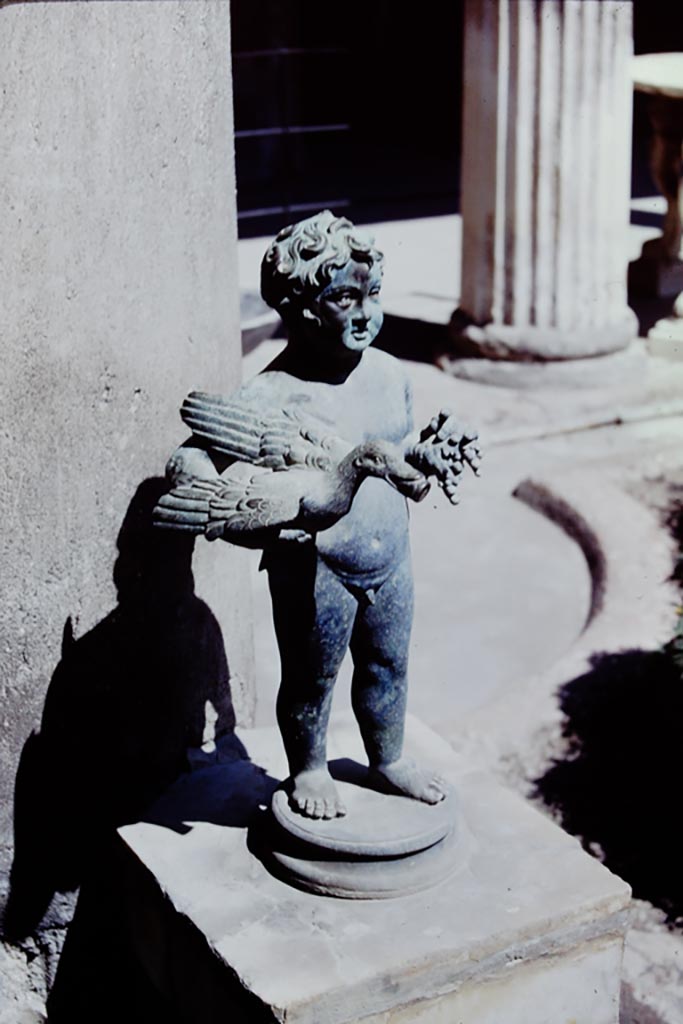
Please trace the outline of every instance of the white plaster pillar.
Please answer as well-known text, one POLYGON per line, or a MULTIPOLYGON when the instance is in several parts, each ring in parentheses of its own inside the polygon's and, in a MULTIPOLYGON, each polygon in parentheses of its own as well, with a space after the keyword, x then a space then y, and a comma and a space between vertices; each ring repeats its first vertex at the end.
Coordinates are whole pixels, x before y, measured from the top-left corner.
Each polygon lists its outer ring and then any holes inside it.
POLYGON ((600 3, 559 0, 466 0, 462 199, 463 239, 461 307, 453 321, 453 335, 459 353, 514 360, 563 360, 612 352, 626 346, 637 334, 636 319, 627 305, 625 239, 629 218, 632 93, 629 63, 632 53, 632 13, 630 0, 604 0, 600 3))
MULTIPOLYGON (((12 790, 21 748, 41 718, 46 692, 61 655, 63 635, 103 669, 128 646, 131 671, 120 673, 122 694, 136 664, 155 664, 151 630, 117 629, 127 581, 144 580, 150 597, 143 609, 147 615, 168 596, 170 571, 146 566, 141 517, 171 451, 188 436, 177 411, 191 388, 230 392, 240 383, 241 366, 230 56, 230 5, 222 0, 104 0, 100 2, 0 3, 0 50, 3 54, 0 111, 0 250, 2 370, 0 374, 0 517, 4 538, 0 607, 0 647, 3 653, 3 725, 0 729, 0 889, 12 833, 12 790)), ((196 545, 193 570, 197 594, 209 608, 201 620, 208 632, 213 613, 224 638, 234 707, 241 722, 249 722, 254 703, 248 552, 202 542, 196 545)), ((79 739, 84 777, 101 774, 108 748, 89 758, 105 725, 111 725, 115 686, 104 694, 101 671, 92 669, 80 706, 88 721, 79 739)), ((174 606, 157 628, 186 655, 178 670, 192 674, 191 642, 184 643, 186 620, 174 606)), ((123 761, 128 737, 162 674, 162 668, 121 717, 120 757, 123 761)), ((186 694, 165 692, 153 721, 168 723, 186 694)), ((206 686, 218 690, 223 678, 215 628, 211 634, 215 666, 206 686)), ((197 615, 187 582, 182 592, 197 615)))

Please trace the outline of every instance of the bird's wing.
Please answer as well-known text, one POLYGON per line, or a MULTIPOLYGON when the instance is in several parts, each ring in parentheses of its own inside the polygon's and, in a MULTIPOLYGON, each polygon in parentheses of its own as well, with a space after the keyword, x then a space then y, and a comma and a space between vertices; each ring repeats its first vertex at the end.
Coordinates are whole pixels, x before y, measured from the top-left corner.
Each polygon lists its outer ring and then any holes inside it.
POLYGON ((215 496, 222 482, 221 480, 203 480, 195 479, 191 483, 180 485, 161 497, 153 511, 152 519, 154 526, 169 529, 180 530, 197 534, 204 534, 209 523, 211 498, 215 496))
POLYGON ((191 392, 183 404, 180 416, 197 438, 214 450, 238 460, 278 470, 296 466, 306 466, 322 469, 332 469, 352 447, 344 440, 324 432, 324 426, 302 416, 297 409, 290 408, 265 416, 254 409, 253 405, 237 398, 228 398, 201 392, 191 392))
POLYGON ((213 480, 196 480, 174 488, 160 499, 153 512, 153 524, 158 527, 203 534, 210 540, 231 533, 239 534, 284 526, 294 521, 299 514, 301 501, 299 473, 288 474, 261 473, 250 478, 230 477, 213 480))
POLYGON ((299 515, 301 503, 301 473, 293 472, 286 474, 261 473, 250 478, 223 478, 221 490, 211 499, 209 507, 209 522, 206 533, 207 537, 227 533, 241 533, 281 527, 292 523, 299 515))

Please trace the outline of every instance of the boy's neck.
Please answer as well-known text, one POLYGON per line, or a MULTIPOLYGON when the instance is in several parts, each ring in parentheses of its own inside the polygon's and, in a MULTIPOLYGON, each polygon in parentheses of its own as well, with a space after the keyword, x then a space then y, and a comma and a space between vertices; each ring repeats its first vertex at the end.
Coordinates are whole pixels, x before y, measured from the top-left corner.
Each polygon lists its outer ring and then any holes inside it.
POLYGON ((317 345, 308 338, 303 338, 297 334, 290 333, 288 344, 281 357, 288 371, 301 379, 320 381, 328 383, 343 383, 362 361, 363 352, 356 352, 345 349, 331 351, 324 343, 317 345))

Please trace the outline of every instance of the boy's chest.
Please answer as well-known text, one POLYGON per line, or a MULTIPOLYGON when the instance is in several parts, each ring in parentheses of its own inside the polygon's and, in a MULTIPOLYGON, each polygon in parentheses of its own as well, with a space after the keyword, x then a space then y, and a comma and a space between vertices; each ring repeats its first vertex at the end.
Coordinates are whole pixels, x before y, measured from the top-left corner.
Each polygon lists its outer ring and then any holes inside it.
POLYGON ((405 392, 401 387, 378 387, 361 380, 346 383, 341 387, 318 382, 296 382, 287 395, 287 404, 293 406, 304 416, 308 415, 329 427, 330 432, 355 444, 370 438, 381 438, 397 442, 405 436, 409 429, 405 392))

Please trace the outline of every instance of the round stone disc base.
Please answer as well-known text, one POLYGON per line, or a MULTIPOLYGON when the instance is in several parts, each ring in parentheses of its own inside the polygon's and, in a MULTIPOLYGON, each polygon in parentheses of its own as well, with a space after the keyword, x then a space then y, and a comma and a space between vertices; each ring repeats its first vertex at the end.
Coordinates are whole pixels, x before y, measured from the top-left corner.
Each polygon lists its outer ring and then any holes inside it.
POLYGON ((454 830, 447 837, 425 850, 399 857, 345 860, 316 860, 272 850, 270 854, 273 872, 285 881, 303 890, 317 894, 349 899, 376 899, 397 897, 428 889, 446 879, 457 867, 456 850, 457 838, 454 830))
POLYGON ((335 854, 345 857, 383 858, 412 854, 432 846, 453 830, 456 817, 456 795, 449 789, 445 799, 433 805, 401 795, 393 795, 375 788, 369 783, 367 771, 360 767, 354 781, 349 780, 354 777, 348 769, 342 778, 336 771, 335 785, 347 811, 346 815, 328 820, 308 818, 291 807, 286 787, 275 790, 271 805, 272 814, 283 835, 310 848, 325 857, 335 854))
POLYGON ((319 894, 358 899, 387 898, 419 891, 441 882, 455 867, 457 804, 455 794, 449 789, 444 800, 432 805, 401 795, 390 794, 373 786, 366 770, 347 761, 345 771, 335 770, 336 786, 347 809, 347 815, 329 820, 306 818, 290 806, 287 785, 273 794, 269 824, 263 836, 263 857, 277 876, 299 888, 319 894))

